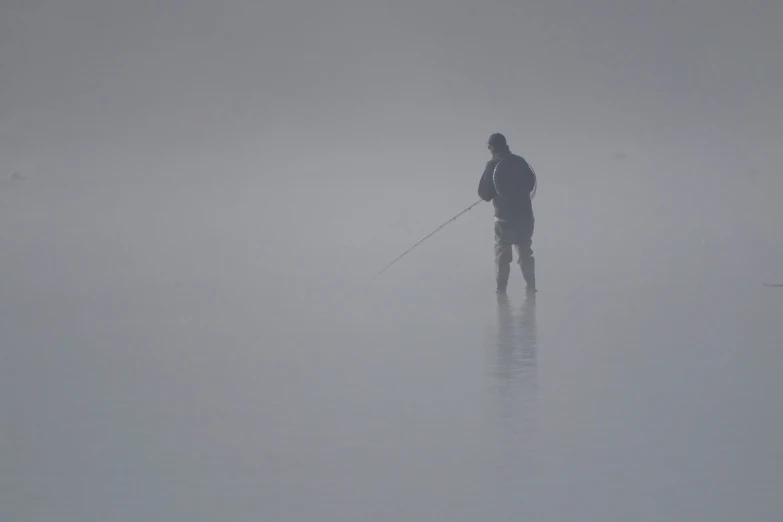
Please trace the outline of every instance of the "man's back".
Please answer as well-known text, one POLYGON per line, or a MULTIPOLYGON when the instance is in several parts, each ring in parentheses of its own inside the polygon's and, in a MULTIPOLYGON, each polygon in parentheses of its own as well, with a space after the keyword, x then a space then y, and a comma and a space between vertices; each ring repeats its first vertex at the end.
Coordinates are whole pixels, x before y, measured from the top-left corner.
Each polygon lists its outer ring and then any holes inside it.
POLYGON ((502 220, 533 220, 533 213, 531 195, 536 186, 536 178, 535 173, 524 158, 508 151, 494 155, 487 163, 479 184, 478 193, 481 198, 486 201, 492 201, 495 209, 495 217, 502 220))

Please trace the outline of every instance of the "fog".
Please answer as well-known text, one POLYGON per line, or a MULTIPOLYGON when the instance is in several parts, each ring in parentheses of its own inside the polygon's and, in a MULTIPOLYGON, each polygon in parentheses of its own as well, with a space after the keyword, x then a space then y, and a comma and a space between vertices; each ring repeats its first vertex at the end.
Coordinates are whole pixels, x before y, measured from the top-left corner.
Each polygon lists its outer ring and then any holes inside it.
POLYGON ((545 4, 485 2, 120 2, 89 0, 4 0, 0 13, 0 521, 313 521, 779 520, 783 515, 782 442, 783 290, 763 285, 783 282, 781 142, 783 135, 782 3, 771 1, 618 2, 553 0, 545 4), (492 204, 480 204, 423 243, 373 281, 373 274, 474 201, 492 132, 502 132, 537 171, 535 250, 539 293, 526 299, 518 266, 513 263, 508 300, 494 295, 492 204))

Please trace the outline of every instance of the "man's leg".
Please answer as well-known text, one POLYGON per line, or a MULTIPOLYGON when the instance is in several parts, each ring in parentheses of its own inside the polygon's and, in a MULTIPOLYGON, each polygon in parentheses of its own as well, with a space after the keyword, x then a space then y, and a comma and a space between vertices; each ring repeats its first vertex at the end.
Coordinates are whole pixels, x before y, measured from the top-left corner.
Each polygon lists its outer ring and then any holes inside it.
POLYGON ((497 292, 504 293, 506 290, 510 273, 510 264, 512 260, 512 243, 508 240, 506 231, 503 223, 495 221, 495 246, 494 244, 496 276, 497 292))
POLYGON ((533 255, 532 244, 532 238, 534 226, 534 220, 520 225, 518 240, 516 246, 519 258, 518 262, 521 268, 522 274, 527 286, 527 291, 536 292, 535 268, 535 259, 533 255))
POLYGON ((530 257, 523 259, 520 263, 521 268, 523 276, 526 282, 527 290, 531 292, 536 292, 535 264, 535 258, 531 255, 530 257))

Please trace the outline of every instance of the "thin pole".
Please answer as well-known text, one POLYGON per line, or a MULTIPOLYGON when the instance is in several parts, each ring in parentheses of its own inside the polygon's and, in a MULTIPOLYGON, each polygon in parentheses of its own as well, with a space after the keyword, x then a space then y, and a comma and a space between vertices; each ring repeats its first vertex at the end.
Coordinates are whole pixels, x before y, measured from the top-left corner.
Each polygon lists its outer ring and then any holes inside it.
POLYGON ((450 219, 444 223, 428 235, 415 244, 409 249, 404 252, 385 267, 372 278, 373 281, 389 268, 403 257, 441 229, 451 222, 455 220, 463 214, 467 212, 484 200, 480 199, 461 212, 450 219))

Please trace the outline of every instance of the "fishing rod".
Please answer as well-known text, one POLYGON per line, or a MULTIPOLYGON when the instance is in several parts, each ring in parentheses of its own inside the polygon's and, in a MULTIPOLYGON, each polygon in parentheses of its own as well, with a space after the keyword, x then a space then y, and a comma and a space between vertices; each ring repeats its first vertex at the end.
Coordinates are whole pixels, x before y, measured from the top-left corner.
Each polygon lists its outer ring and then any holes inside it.
MULTIPOLYGON (((373 281, 404 256, 448 224, 470 210, 484 200, 480 199, 467 208, 444 223, 443 224, 392 261, 372 278, 373 281)), ((533 179, 533 185, 530 191, 530 199, 534 199, 537 189, 537 176, 534 170, 524 158, 519 157, 515 157, 517 162, 521 160, 525 168, 529 169, 533 179)), ((508 162, 504 159, 495 165, 492 175, 492 183, 497 194, 502 196, 497 188, 497 179, 498 167, 503 164, 508 162)))
POLYGON ((391 262, 373 277, 372 280, 374 280, 378 277, 389 268, 403 257, 441 229, 451 222, 455 220, 463 214, 467 212, 484 200, 480 199, 458 214, 451 218, 436 229, 431 233, 422 239, 391 262))

